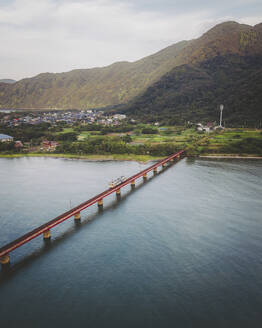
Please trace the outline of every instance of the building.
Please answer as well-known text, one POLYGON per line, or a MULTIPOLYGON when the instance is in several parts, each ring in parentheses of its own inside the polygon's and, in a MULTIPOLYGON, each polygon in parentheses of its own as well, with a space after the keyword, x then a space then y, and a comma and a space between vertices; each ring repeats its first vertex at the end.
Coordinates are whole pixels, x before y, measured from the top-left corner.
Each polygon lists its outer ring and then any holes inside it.
POLYGON ((22 142, 20 141, 16 141, 15 144, 15 148, 17 149, 25 147, 24 146, 22 142))
POLYGON ((0 134, 0 142, 9 142, 14 140, 15 139, 11 136, 4 134, 0 134))
POLYGON ((55 141, 43 140, 42 144, 42 148, 41 146, 40 150, 51 151, 52 151, 56 150, 56 149, 59 144, 59 143, 55 141))
POLYGON ((205 126, 200 123, 197 123, 196 126, 197 131, 202 132, 208 132, 208 133, 212 131, 213 130, 212 123, 207 123, 207 125, 205 126))
POLYGON ((114 118, 115 119, 121 120, 126 119, 126 115, 122 114, 116 114, 113 116, 114 118))

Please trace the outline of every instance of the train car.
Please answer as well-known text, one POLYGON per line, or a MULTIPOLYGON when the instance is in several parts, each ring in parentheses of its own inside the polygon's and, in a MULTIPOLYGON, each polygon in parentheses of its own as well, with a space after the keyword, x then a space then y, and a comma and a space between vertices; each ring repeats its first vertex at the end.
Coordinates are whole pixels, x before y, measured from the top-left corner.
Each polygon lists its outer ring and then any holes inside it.
POLYGON ((123 176, 121 176, 121 177, 114 180, 109 183, 109 188, 113 188, 117 186, 118 185, 119 185, 127 180, 127 178, 123 176))

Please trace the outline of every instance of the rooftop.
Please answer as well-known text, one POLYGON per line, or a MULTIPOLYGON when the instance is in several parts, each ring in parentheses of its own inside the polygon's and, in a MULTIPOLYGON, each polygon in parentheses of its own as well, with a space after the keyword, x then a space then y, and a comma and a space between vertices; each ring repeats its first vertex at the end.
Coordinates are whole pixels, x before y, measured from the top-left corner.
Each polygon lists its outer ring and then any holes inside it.
POLYGON ((5 134, 0 134, 0 139, 8 139, 12 138, 13 140, 13 137, 5 134))

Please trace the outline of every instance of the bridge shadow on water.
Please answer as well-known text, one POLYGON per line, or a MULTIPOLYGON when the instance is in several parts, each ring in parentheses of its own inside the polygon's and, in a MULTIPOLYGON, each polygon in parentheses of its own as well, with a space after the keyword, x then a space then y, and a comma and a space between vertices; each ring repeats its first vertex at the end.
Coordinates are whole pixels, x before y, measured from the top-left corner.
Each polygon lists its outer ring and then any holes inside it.
POLYGON ((120 195, 116 195, 116 198, 109 203, 101 208, 98 207, 97 211, 78 221, 80 222, 74 220, 72 226, 58 236, 50 240, 42 240, 42 246, 31 252, 31 254, 25 256, 21 259, 16 262, 17 263, 12 263, 12 257, 11 260, 11 264, 3 266, 0 272, 0 286, 8 280, 12 278, 23 269, 30 266, 35 261, 42 255, 47 253, 64 242, 67 238, 76 233, 87 225, 92 223, 103 217, 105 211, 113 210, 127 200, 128 196, 133 193, 141 189, 149 183, 156 177, 160 175, 175 164, 177 163, 174 162, 163 168, 159 172, 155 173, 151 176, 144 179, 135 186, 130 185, 130 189, 126 191, 120 195))

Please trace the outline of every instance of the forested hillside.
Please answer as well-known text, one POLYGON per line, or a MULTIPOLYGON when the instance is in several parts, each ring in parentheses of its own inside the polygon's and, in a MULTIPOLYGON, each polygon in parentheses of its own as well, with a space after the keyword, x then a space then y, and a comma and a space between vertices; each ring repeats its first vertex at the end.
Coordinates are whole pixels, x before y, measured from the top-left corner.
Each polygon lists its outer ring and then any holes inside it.
POLYGON ((218 56, 194 65, 184 65, 174 69, 163 77, 132 103, 127 106, 124 110, 128 113, 145 121, 159 121, 171 124, 184 124, 185 121, 218 121, 219 117, 219 104, 225 104, 224 117, 227 124, 231 126, 246 125, 261 127, 262 117, 262 56, 249 56, 229 55, 227 56, 218 56))
POLYGON ((182 41, 163 50, 155 54, 140 60, 133 63, 125 62, 119 62, 103 68, 83 69, 75 70, 65 73, 44 73, 32 78, 22 80, 12 85, 8 85, 5 83, 0 83, 0 108, 45 109, 47 108, 52 109, 56 108, 63 109, 99 108, 100 107, 116 105, 121 103, 125 103, 144 90, 176 65, 176 58, 182 49, 190 43, 189 41, 182 41))

